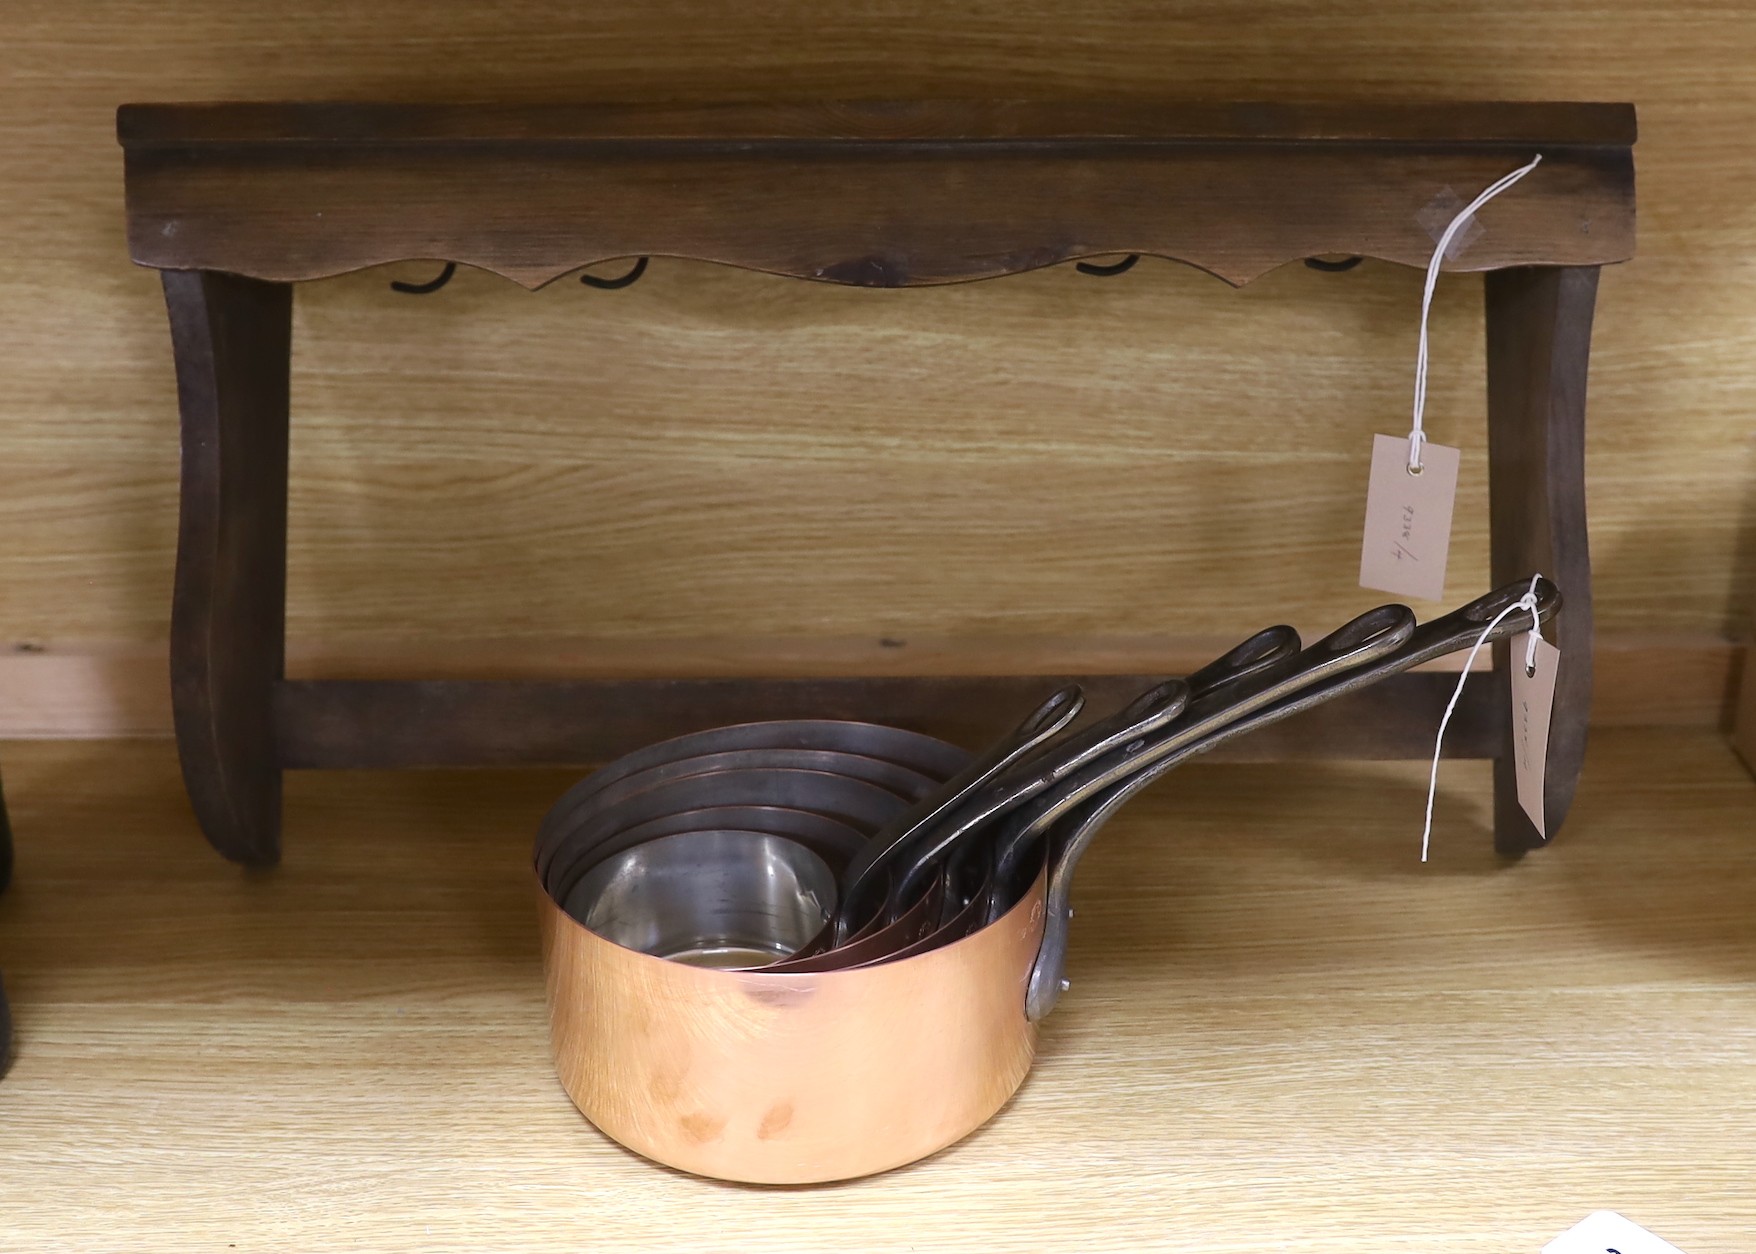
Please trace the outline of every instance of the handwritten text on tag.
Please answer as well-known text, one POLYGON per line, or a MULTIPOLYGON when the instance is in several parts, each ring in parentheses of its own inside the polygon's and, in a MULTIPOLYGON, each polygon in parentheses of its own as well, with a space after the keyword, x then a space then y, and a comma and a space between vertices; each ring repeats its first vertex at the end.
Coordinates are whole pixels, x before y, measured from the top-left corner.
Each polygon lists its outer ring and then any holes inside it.
POLYGON ((1456 448, 1426 442, 1421 448, 1422 473, 1408 472, 1409 438, 1379 434, 1374 439, 1360 570, 1360 586, 1418 599, 1442 599, 1460 457, 1456 448))
POLYGON ((1681 1250, 1612 1211, 1597 1211, 1544 1247, 1541 1254, 1682 1254, 1681 1250))
POLYGON ((1540 834, 1546 839, 1544 795, 1547 750, 1553 701, 1560 656, 1559 649, 1539 636, 1536 642, 1534 674, 1526 671, 1525 661, 1529 645, 1529 633, 1522 633, 1511 641, 1511 693, 1513 745, 1517 794, 1520 804, 1540 834))

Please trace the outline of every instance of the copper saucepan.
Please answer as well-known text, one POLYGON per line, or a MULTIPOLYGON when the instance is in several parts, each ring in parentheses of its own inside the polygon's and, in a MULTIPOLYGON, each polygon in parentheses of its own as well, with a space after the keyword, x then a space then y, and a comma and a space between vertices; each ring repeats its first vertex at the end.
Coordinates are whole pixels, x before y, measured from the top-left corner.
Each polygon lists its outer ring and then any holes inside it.
MULTIPOLYGON (((1133 741, 1073 774, 1074 787, 1038 797, 1039 811, 978 837, 995 845, 994 871, 969 904, 987 903, 962 935, 941 933, 874 964, 832 971, 712 970, 669 961, 615 944, 567 916, 547 883, 540 899, 554 1051, 562 1083, 580 1109, 607 1134, 648 1157, 700 1174, 753 1182, 799 1183, 840 1179, 888 1169, 924 1156, 972 1131, 1003 1105, 1027 1072, 1034 1052, 1034 1017, 1043 1011, 1032 980, 1060 958, 1043 944, 1051 870, 1062 904, 1070 864, 1119 801, 1187 755, 1424 658, 1406 642, 1354 676, 1343 671, 1207 731, 1151 758, 1133 741), (1070 812, 1073 840, 1040 840, 1042 810, 1078 793, 1070 812), (1028 885, 1008 895, 1005 876, 1034 862, 1028 885)), ((700 789, 692 804, 704 808, 719 773, 671 783, 700 789)), ((1527 629, 1523 616, 1511 615, 1498 634, 1527 629)), ((1422 647, 1448 652, 1431 632, 1422 647)))
MULTIPOLYGON (((1035 1028, 1023 1015, 1023 994, 1040 936, 1045 880, 1041 878, 990 927, 921 952, 848 971, 708 970, 638 952, 594 933, 562 910, 552 886, 541 898, 556 1063, 567 1092, 601 1130, 648 1157, 701 1174, 758 1182, 801 1183, 867 1174, 912 1161, 962 1137, 993 1115, 1020 1083, 1034 1054, 1035 1028)), ((607 807, 620 812, 600 829, 663 807, 653 796, 683 788, 699 803, 734 776, 720 773, 673 779, 607 807)), ((566 841, 544 825, 551 868, 567 869, 566 841)), ((1118 739, 1087 736, 1071 762, 1091 760, 1118 739)), ((559 821, 580 826, 576 791, 559 821)), ((619 784, 639 774, 621 771, 619 784)))
POLYGON ((792 1184, 838 1180, 879 1172, 919 1159, 962 1138, 993 1116, 1022 1082, 1034 1057, 1036 1027, 1025 1015, 1026 984, 1042 937, 1045 878, 1040 875, 1018 903, 993 924, 929 952, 865 967, 817 973, 715 970, 654 957, 601 938, 567 914, 546 892, 539 896, 554 1056, 561 1083, 580 1110, 605 1134, 651 1159, 698 1174, 746 1182, 792 1184))
MULTIPOLYGON (((1041 909, 1026 905, 956 946, 870 971, 796 974, 715 970, 656 957, 599 936, 568 915, 560 903, 605 861, 577 855, 569 840, 580 832, 639 851, 641 836, 691 840, 715 814, 764 808, 795 816, 833 806, 833 822, 869 835, 906 810, 909 801, 866 782, 821 772, 747 768, 671 777, 651 788, 585 790, 611 800, 594 813, 576 790, 546 819, 537 862, 554 1050, 561 1082, 582 1111, 607 1134, 651 1158, 701 1174, 754 1182, 801 1183, 867 1174, 913 1160, 961 1137, 998 1110, 1029 1069, 1035 1034, 1022 1017, 1022 977, 1040 931, 1041 909)), ((935 750, 950 775, 968 755, 940 743, 935 750)), ((858 732, 844 726, 823 733, 843 741, 858 732)), ((815 741, 816 730, 794 728, 791 739, 815 741)), ((641 773, 618 771, 615 786, 641 773)), ((788 818, 795 831, 811 823, 788 818)))

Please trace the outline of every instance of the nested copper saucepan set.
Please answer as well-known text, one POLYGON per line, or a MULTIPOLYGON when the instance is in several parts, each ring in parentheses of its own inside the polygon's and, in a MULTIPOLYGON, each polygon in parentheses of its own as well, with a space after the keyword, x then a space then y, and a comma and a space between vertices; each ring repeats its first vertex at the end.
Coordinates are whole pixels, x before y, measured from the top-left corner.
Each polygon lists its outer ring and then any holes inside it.
MULTIPOLYGON (((903 1165, 949 1145, 988 1120, 1018 1088, 1034 1058, 1035 1026, 1063 993, 1073 870, 1101 827, 1131 796, 1191 756, 1377 680, 1474 644, 1501 613, 1533 591, 1539 623, 1560 605, 1554 585, 1526 579, 1423 625, 1402 605, 1375 608, 1308 647, 1290 627, 1269 627, 1188 677, 1159 683, 1116 712, 1075 727, 1083 699, 1075 686, 1055 692, 1013 732, 977 755, 904 729, 841 721, 781 721, 717 728, 647 747, 600 769, 564 795, 545 818, 535 848, 554 1052, 563 1087, 589 1119, 612 1138, 652 1159, 699 1174, 747 1182, 800 1183, 850 1178, 903 1165)), ((1517 609, 1492 627, 1490 641, 1531 629, 1533 614, 1517 609)))

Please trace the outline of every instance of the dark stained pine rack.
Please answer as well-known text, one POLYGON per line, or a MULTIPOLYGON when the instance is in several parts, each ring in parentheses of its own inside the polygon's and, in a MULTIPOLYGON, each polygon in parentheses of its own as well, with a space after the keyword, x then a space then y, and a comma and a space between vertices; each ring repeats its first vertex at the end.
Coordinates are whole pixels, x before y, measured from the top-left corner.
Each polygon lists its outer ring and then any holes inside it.
MULTIPOLYGON (((479 266, 531 288, 598 261, 665 255, 863 287, 920 286, 992 278, 1080 258, 1138 254, 1184 261, 1238 286, 1288 261, 1343 254, 1424 267, 1434 244, 1419 215, 1446 188, 1468 194, 1542 152, 1540 170, 1482 212, 1486 232, 1446 269, 1485 273, 1492 578, 1496 585, 1540 569, 1564 591, 1557 638, 1563 654, 1546 781, 1547 828, 1560 829, 1582 767, 1592 676, 1592 612, 1584 485, 1584 402, 1598 268, 1633 255, 1635 113, 1629 104, 1483 103, 1362 106, 1109 102, 919 101, 727 106, 250 104, 130 105, 119 109, 132 259, 162 272, 176 361, 182 426, 182 498, 171 639, 175 726, 186 782, 204 833, 228 858, 266 864, 279 857, 281 771, 301 767, 400 767, 596 761, 695 728, 756 718, 838 716, 978 734, 1032 703, 1053 681, 1042 676, 611 681, 286 681, 283 666, 292 285, 392 261, 423 259, 479 266)), ((1425 757, 1453 679, 1413 672, 1254 737, 1239 756, 1425 757)), ((1446 742, 1450 755, 1495 759, 1496 848, 1513 855, 1541 842, 1518 806, 1508 757, 1509 652, 1495 649, 1495 681, 1468 688, 1446 742)), ((1132 693, 1154 676, 1080 676, 1098 705, 1132 693)))

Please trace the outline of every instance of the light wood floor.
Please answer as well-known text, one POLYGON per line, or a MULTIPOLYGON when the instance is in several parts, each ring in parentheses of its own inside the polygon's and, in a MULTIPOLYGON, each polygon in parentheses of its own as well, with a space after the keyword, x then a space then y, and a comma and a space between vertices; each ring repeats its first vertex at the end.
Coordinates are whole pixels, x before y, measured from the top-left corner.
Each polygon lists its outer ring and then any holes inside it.
POLYGON ((1183 771, 1113 826, 1082 872, 1072 990, 1048 1025, 1038 1066, 1015 1102, 974 1138, 916 1167, 852 1185, 785 1191, 714 1185, 651 1166, 610 1144, 573 1111, 550 1072, 525 850, 536 818, 569 777, 558 773, 300 775, 289 780, 287 862, 274 874, 241 874, 202 846, 182 801, 172 750, 161 742, 0 745, 20 845, 17 883, 0 905, 0 952, 16 1014, 19 1058, 0 1088, 0 1247, 22 1250, 763 1250, 1168 1248, 1184 1251, 1533 1251, 1596 1207, 1617 1208, 1692 1254, 1746 1254, 1756 1248, 1756 786, 1719 738, 1689 732, 1619 732, 1598 736, 1576 816, 1557 847, 1502 868, 1488 849, 1484 766, 1447 766, 1431 865, 1416 862, 1423 778, 1419 766, 1202 767, 1183 771))

